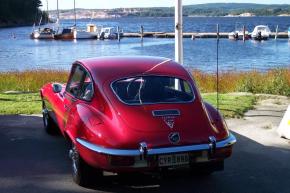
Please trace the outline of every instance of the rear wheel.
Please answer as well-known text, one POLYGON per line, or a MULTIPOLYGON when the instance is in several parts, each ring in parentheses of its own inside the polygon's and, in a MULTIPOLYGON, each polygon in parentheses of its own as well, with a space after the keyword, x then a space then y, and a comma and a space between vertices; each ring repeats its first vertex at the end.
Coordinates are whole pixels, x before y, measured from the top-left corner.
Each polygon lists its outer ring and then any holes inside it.
POLYGON ((43 116, 43 121, 44 127, 46 131, 48 134, 55 135, 59 133, 58 129, 52 118, 51 118, 45 105, 43 101, 43 108, 42 112, 43 116))
POLYGON ((92 167, 85 162, 81 157, 78 152, 75 145, 73 144, 71 149, 70 150, 69 154, 72 161, 72 174, 74 182, 79 185, 85 187, 89 187, 93 185, 96 181, 97 177, 99 180, 102 176, 102 171, 92 167))

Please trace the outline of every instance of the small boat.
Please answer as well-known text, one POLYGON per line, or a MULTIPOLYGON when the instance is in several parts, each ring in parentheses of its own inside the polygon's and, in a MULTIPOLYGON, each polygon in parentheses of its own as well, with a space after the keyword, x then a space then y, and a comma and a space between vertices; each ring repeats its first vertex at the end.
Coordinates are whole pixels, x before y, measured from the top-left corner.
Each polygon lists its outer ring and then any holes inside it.
POLYGON ((97 39, 99 32, 100 31, 98 27, 94 24, 87 24, 87 28, 86 31, 77 31, 76 34, 76 39, 97 39))
POLYGON ((116 29, 117 28, 111 27, 106 27, 102 28, 98 38, 101 39, 117 39, 118 37, 118 33, 116 29))
POLYGON ((268 26, 263 25, 260 25, 256 26, 251 34, 252 39, 262 41, 260 40, 265 40, 269 39, 271 32, 271 31, 268 26))
POLYGON ((33 39, 54 39, 55 31, 52 29, 47 27, 42 29, 40 27, 38 30, 34 30, 31 34, 30 37, 33 39))
MULTIPOLYGON (((54 37, 55 31, 50 27, 46 27, 42 28, 40 27, 42 23, 42 16, 41 16, 38 26, 39 26, 38 29, 35 29, 35 24, 34 22, 33 29, 33 30, 31 34, 30 35, 31 38, 34 39, 54 39, 54 37)), ((49 23, 49 14, 46 22, 45 20, 45 23, 49 23)), ((48 12, 48 8, 47 9, 47 14, 48 12)), ((48 7, 48 5, 46 6, 48 7)))
POLYGON ((290 41, 290 26, 288 29, 288 37, 290 41))
POLYGON ((243 30, 237 30, 232 32, 231 31, 228 35, 228 38, 232 40, 243 40, 243 37, 245 34, 245 40, 248 40, 250 36, 249 37, 249 32, 247 31, 246 30, 244 35, 244 33, 243 30))
POLYGON ((59 40, 71 40, 76 39, 76 31, 75 27, 70 27, 72 28, 63 28, 61 33, 56 34, 54 35, 54 39, 59 40))

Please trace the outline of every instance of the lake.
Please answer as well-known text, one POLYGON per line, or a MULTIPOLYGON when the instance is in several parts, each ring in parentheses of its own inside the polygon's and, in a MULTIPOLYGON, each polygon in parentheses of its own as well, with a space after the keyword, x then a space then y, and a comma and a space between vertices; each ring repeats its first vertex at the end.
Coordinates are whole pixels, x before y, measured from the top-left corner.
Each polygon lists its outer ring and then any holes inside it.
MULTIPOLYGON (((36 69, 58 69, 65 70, 69 69, 72 62, 78 59, 92 57, 118 55, 139 55, 160 56, 174 59, 174 39, 168 39, 146 38, 142 41, 138 38, 123 38, 120 43, 111 39, 106 41, 94 40, 62 41, 48 40, 50 41, 38 40, 32 40, 28 37, 33 28, 29 26, 27 27, 5 28, 0 29, 0 71, 18 71, 36 69)), ((219 62, 221 71, 232 71, 230 70, 245 71, 255 69, 261 71, 281 67, 290 67, 290 42, 286 39, 271 40, 259 42, 250 40, 245 42, 239 41, 233 41, 226 39, 221 39, 219 46, 219 62)), ((286 31, 290 24, 290 17, 184 17, 184 32, 214 32, 216 29, 216 24, 220 24, 220 30, 223 32, 229 32, 234 30, 236 25, 240 26, 245 25, 249 31, 253 30, 254 26, 261 24, 268 25, 274 32, 277 24, 279 27, 279 31, 286 31)), ((184 65, 196 69, 206 72, 214 72, 216 64, 216 39, 184 39, 184 65)), ((98 25, 107 26, 120 26, 126 32, 138 32, 140 25, 144 26, 145 31, 156 31, 169 32, 174 30, 174 18, 115 18, 111 19, 79 20, 77 24, 79 28, 85 28, 86 24, 92 22, 98 25)), ((61 23, 66 26, 73 26, 73 20, 65 20, 61 23)))

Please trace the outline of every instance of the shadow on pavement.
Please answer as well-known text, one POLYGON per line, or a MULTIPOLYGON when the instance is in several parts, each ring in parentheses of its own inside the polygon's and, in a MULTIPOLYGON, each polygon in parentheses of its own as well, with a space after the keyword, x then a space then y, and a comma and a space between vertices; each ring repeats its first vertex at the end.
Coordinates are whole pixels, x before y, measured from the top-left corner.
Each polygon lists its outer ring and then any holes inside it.
POLYGON ((243 193, 248 192, 290 192, 289 184, 290 174, 290 149, 285 149, 265 146, 235 133, 238 141, 234 148, 233 156, 225 162, 225 171, 215 173, 210 176, 201 176, 195 175, 187 171, 181 171, 173 172, 161 177, 145 174, 136 174, 105 176, 103 179, 96 179, 96 185, 90 189, 79 187, 73 183, 70 171, 70 161, 68 157, 68 150, 64 139, 60 136, 51 136, 46 134, 42 126, 42 118, 35 116, 0 116, 0 192, 7 193, 54 192, 62 193, 67 192, 172 192, 224 193, 241 192, 243 193))

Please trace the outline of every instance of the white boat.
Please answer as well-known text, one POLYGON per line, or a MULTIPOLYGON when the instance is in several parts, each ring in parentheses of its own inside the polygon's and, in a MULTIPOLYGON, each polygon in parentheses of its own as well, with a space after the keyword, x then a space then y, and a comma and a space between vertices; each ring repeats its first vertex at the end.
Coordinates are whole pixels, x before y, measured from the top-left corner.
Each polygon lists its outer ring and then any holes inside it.
POLYGON ((290 26, 288 29, 288 37, 290 40, 290 26))
POLYGON ((100 33, 100 29, 94 24, 87 24, 87 28, 86 31, 77 31, 76 34, 76 39, 95 39, 97 38, 99 33, 100 33))
MULTIPOLYGON (((228 34, 228 38, 232 40, 243 40, 244 33, 243 30, 238 30, 231 32, 228 34)), ((249 37, 249 32, 247 31, 245 31, 245 40, 248 40, 250 36, 249 37)))
POLYGON ((117 28, 111 27, 106 27, 102 28, 98 38, 101 39, 117 39, 118 37, 118 33, 116 29, 117 28))
MULTIPOLYGON (((47 27, 42 28, 40 27, 42 22, 42 15, 39 22, 39 26, 38 29, 35 29, 35 23, 33 26, 33 30, 31 34, 30 35, 31 38, 34 39, 54 39, 54 36, 55 32, 53 28, 51 27, 45 26, 47 27)), ((49 23, 49 14, 48 17, 46 23, 49 23)), ((47 6, 47 14, 48 12, 48 4, 47 6)))
POLYGON ((251 34, 252 39, 257 40, 265 40, 269 39, 270 35, 271 35, 271 31, 268 26, 263 25, 260 25, 256 26, 251 34))
POLYGON ((39 28, 38 30, 34 30, 31 34, 32 35, 30 35, 32 39, 54 39, 55 31, 53 29, 46 27, 48 28, 42 28, 44 29, 39 28))

